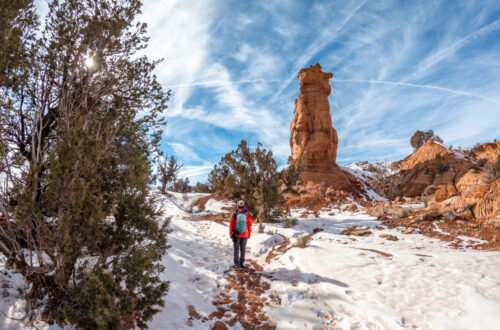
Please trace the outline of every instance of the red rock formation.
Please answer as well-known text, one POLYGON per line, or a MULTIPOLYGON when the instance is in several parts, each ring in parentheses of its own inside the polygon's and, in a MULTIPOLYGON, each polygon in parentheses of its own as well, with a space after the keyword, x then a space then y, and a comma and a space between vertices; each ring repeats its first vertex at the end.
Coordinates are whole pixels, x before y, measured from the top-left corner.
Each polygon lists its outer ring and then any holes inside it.
POLYGON ((433 139, 429 139, 426 143, 412 154, 401 161, 393 163, 393 167, 400 169, 399 176, 399 180, 398 195, 413 197, 421 195, 427 186, 433 185, 437 187, 440 197, 437 199, 442 200, 454 196, 458 193, 462 193, 475 187, 486 183, 480 172, 480 168, 469 158, 465 154, 450 150, 434 141, 433 139), (456 189, 449 187, 453 185, 456 189))
POLYGON ((306 168, 300 179, 305 183, 315 183, 350 192, 359 192, 359 185, 356 179, 348 173, 341 170, 339 166, 335 164, 338 142, 337 132, 332 126, 328 97, 331 92, 329 80, 334 74, 322 72, 320 64, 300 70, 298 76, 300 88, 298 97, 295 101, 294 115, 290 125, 290 143, 293 159, 296 160, 301 158, 306 160, 306 168))
POLYGON ((477 220, 488 223, 500 224, 500 179, 499 179, 487 185, 484 185, 473 191, 469 193, 464 194, 464 197, 473 199, 477 201, 474 210, 474 215, 477 220))
POLYGON ((500 141, 495 141, 497 142, 490 143, 486 143, 479 145, 475 147, 471 150, 476 160, 486 159, 487 161, 488 162, 493 163, 497 160, 498 156, 500 153, 500 141))
POLYGON ((329 79, 333 77, 333 73, 326 73, 322 71, 320 64, 315 65, 299 71, 298 78, 300 82, 300 89, 298 97, 295 101, 294 115, 290 127, 291 134, 290 141, 293 159, 303 158, 307 160, 307 170, 314 172, 330 172, 335 166, 338 139, 336 131, 332 126, 328 97, 331 92, 331 88, 329 84, 329 79))

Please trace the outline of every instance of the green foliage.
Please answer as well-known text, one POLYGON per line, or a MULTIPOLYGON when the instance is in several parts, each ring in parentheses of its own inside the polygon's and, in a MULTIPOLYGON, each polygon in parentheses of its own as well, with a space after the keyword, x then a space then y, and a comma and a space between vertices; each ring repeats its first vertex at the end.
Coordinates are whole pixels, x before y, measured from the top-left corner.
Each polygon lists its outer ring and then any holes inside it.
POLYGON ((423 131, 417 130, 413 135, 410 140, 410 143, 413 148, 416 149, 420 148, 425 142, 431 138, 440 143, 444 142, 443 141, 439 136, 435 135, 434 134, 433 130, 429 130, 425 132, 423 131))
POLYGON ((283 220, 283 226, 286 228, 294 227, 297 224, 298 220, 298 219, 289 215, 289 211, 288 211, 283 220))
POLYGON ((178 182, 177 177, 179 172, 183 165, 172 155, 168 161, 163 159, 158 162, 158 171, 160 174, 160 180, 162 185, 161 188, 161 192, 165 195, 167 186, 170 184, 172 185, 171 189, 178 189, 185 183, 181 182, 178 182), (173 187, 177 184, 176 188, 173 187))
POLYGON ((247 209, 252 213, 257 215, 259 223, 259 229, 262 233, 262 223, 266 221, 276 221, 282 214, 281 206, 284 201, 283 197, 279 194, 280 176, 277 170, 278 166, 273 156, 272 151, 264 149, 259 142, 254 151, 250 150, 245 140, 242 140, 237 149, 226 154, 210 173, 208 180, 213 190, 223 195, 228 198, 245 200, 247 209))
POLYGON ((197 182, 194 188, 194 192, 199 193, 210 193, 212 192, 209 185, 210 184, 197 182))
POLYGON ((437 173, 443 173, 447 171, 450 167, 450 165, 443 159, 441 155, 438 154, 436 157, 436 161, 435 166, 437 173))
POLYGON ((294 160, 289 156, 288 162, 289 166, 283 170, 280 174, 280 178, 282 182, 285 186, 284 192, 290 192, 293 194, 298 194, 293 188, 296 184, 300 178, 300 174, 303 172, 306 167, 307 162, 305 159, 301 158, 294 160))
POLYGON ((500 179, 500 154, 499 154, 496 161, 492 164, 490 172, 493 179, 494 180, 500 179))
POLYGON ((173 184, 171 189, 173 190, 171 191, 182 193, 189 193, 193 191, 193 187, 189 185, 189 180, 187 177, 183 179, 177 179, 173 184))
POLYGON ((23 67, 29 66, 31 57, 30 50, 33 43, 35 35, 35 30, 38 24, 36 12, 33 0, 0 0, 0 86, 4 86, 16 88, 22 79, 27 79, 23 67))
POLYGON ((370 183, 370 187, 374 190, 380 195, 385 197, 390 200, 394 200, 397 194, 396 189, 397 191, 397 179, 392 176, 386 176, 384 172, 379 168, 375 168, 375 172, 373 172, 373 179, 370 183))
MULTIPOLYGON (((0 250, 24 276, 31 289, 28 293, 30 308, 44 303, 44 314, 62 326, 67 324, 81 328, 103 328, 119 329, 136 325, 143 328, 163 303, 162 299, 168 288, 168 283, 159 278, 164 267, 159 263, 167 248, 166 238, 168 221, 162 221, 156 202, 150 193, 151 175, 151 151, 156 150, 164 121, 161 117, 171 93, 163 91, 153 72, 157 63, 137 54, 146 46, 145 25, 135 22, 142 3, 136 0, 125 1, 97 0, 92 2, 69 0, 51 3, 44 30, 31 49, 29 66, 17 65, 16 71, 22 79, 13 84, 3 86, 0 95, 0 141, 12 141, 7 146, 11 158, 23 158, 22 175, 6 197, 0 195, 0 210, 10 220, 0 233, 0 250), (94 57, 95 66, 87 68, 83 63, 88 56, 94 57), (105 220, 111 214, 113 225, 105 220)), ((7 81, 14 81, 14 71, 7 71, 7 81)))
POLYGON ((305 235, 298 238, 296 243, 295 246, 301 248, 306 248, 309 244, 312 238, 310 235, 305 235))

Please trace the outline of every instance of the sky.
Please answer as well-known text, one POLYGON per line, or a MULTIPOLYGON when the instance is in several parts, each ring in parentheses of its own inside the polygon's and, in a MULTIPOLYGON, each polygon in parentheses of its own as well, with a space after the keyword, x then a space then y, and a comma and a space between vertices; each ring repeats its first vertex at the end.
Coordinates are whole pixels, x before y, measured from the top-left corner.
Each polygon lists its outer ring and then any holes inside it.
POLYGON ((348 1, 236 0, 144 0, 143 13, 139 20, 147 23, 150 42, 146 52, 153 59, 164 58, 156 73, 165 89, 171 89, 174 94, 166 114, 168 122, 160 146, 167 156, 173 155, 185 164, 180 175, 189 178, 191 183, 204 182, 213 166, 244 139, 254 146, 259 142, 273 151, 281 166, 285 166, 290 153, 289 128, 299 87, 297 74, 300 69, 320 62, 324 71, 334 73, 329 101, 333 127, 338 131, 339 141, 337 163, 342 165, 360 161, 392 161, 401 159, 412 152, 409 140, 415 130, 432 130, 444 140, 444 144, 469 148, 476 144, 500 139, 500 1, 452 0, 391 1, 359 0, 348 1))

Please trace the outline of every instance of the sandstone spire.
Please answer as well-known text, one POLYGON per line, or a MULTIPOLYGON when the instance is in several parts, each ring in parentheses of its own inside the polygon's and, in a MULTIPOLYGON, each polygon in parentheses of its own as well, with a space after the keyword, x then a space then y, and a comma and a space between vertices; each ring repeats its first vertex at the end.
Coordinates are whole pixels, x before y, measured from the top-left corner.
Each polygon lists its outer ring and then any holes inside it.
POLYGON ((332 73, 322 72, 320 63, 305 69, 300 70, 298 74, 298 78, 300 82, 300 89, 298 97, 295 101, 294 115, 290 127, 291 134, 290 139, 290 143, 293 159, 303 158, 307 160, 307 166, 306 171, 319 172, 331 172, 336 167, 335 163, 338 141, 337 132, 332 126, 328 97, 331 92, 331 88, 328 80, 333 77, 332 73))

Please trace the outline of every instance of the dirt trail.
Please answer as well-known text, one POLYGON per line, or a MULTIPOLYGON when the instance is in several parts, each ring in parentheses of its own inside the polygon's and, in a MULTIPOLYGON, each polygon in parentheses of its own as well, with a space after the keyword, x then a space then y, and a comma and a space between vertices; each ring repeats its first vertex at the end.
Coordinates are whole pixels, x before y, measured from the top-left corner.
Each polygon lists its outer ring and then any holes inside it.
MULTIPOLYGON (((245 264, 245 268, 241 269, 235 269, 231 268, 224 271, 223 276, 227 283, 223 286, 217 285, 212 304, 216 307, 216 311, 205 317, 199 314, 194 307, 190 305, 186 307, 190 316, 187 325, 192 325, 192 320, 197 319, 203 322, 215 321, 210 329, 227 329, 232 328, 238 323, 245 329, 276 329, 274 323, 270 321, 263 310, 265 306, 278 303, 280 302, 275 299, 265 294, 270 289, 270 285, 269 281, 272 279, 255 260, 249 259, 245 264)), ((188 219, 192 221, 195 228, 200 226, 200 220, 210 220, 221 223, 226 214, 216 214, 214 219, 208 219, 202 218, 192 213, 188 219)), ((232 251, 232 245, 220 242, 211 242, 225 251, 232 251)), ((204 230, 200 228, 200 234, 204 236, 204 230)), ((204 237, 208 240, 212 240, 208 237, 204 237)))
POLYGON ((218 320, 211 329, 227 329, 239 322, 244 329, 276 329, 276 327, 269 319, 263 310, 264 307, 277 302, 270 297, 266 297, 265 292, 270 289, 270 284, 263 278, 262 267, 253 260, 249 260, 245 269, 229 269, 224 272, 227 284, 224 288, 215 294, 213 304, 218 310, 202 320, 218 320))

